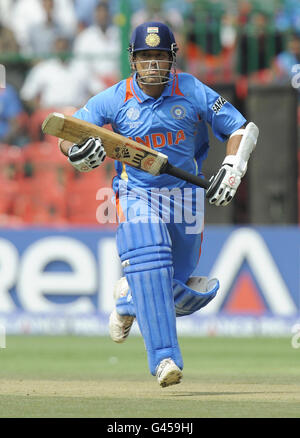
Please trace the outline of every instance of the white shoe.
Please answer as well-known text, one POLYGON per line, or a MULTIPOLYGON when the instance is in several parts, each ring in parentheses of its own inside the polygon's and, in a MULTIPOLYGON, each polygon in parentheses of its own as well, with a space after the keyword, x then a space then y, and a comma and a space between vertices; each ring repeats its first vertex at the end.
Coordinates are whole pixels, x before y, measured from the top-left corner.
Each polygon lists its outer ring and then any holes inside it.
POLYGON ((109 320, 109 327, 110 335, 113 341, 117 343, 121 343, 125 341, 129 334, 132 325, 135 318, 131 316, 122 316, 117 313, 116 309, 114 309, 111 314, 109 320))
POLYGON ((183 376, 182 372, 180 369, 171 358, 168 358, 161 361, 157 368, 156 375, 158 382, 159 383, 161 387, 165 387, 180 383, 183 376))
MULTIPOLYGON (((114 308, 110 316, 109 321, 109 327, 110 335, 113 341, 117 343, 121 343, 125 341, 129 334, 132 325, 134 321, 135 317, 131 316, 122 316, 118 314, 116 308, 114 308)), ((117 283, 114 292, 114 299, 116 300, 121 297, 126 296, 129 289, 127 281, 125 277, 122 277, 117 283)))

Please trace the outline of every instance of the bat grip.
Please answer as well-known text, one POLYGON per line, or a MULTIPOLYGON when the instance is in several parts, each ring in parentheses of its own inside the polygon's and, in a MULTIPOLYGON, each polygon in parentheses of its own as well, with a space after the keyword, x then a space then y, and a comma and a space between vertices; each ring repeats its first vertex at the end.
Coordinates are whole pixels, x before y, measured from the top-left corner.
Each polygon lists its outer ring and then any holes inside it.
POLYGON ((198 176, 191 174, 188 172, 174 166, 173 166, 168 162, 167 162, 164 168, 162 173, 166 173, 168 174, 184 180, 202 188, 206 189, 210 186, 210 182, 207 180, 198 176))

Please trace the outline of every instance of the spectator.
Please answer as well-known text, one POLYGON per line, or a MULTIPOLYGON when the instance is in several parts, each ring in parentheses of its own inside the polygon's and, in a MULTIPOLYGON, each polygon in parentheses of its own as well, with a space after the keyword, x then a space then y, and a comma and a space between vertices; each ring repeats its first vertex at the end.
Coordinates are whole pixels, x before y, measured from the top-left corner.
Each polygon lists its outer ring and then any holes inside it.
POLYGON ((241 74, 251 76, 254 81, 265 82, 269 82, 271 79, 271 69, 273 61, 276 55, 282 51, 283 43, 283 36, 277 31, 272 28, 270 21, 270 17, 264 12, 253 12, 248 26, 242 27, 242 32, 239 36, 239 50, 238 54, 240 63, 239 69, 241 74))
POLYGON ((276 76, 277 80, 282 81, 291 80, 294 75, 293 68, 294 65, 300 65, 300 35, 296 33, 292 33, 289 37, 286 50, 282 52, 276 57, 275 62, 275 66, 276 76))
POLYGON ((220 32, 221 55, 220 53, 220 69, 222 73, 222 81, 229 82, 233 82, 235 77, 235 58, 237 38, 236 21, 236 17, 233 13, 225 12, 221 19, 220 32))
POLYGON ((23 113, 23 108, 21 102, 15 89, 11 84, 7 84, 6 88, 0 88, 0 143, 19 145, 20 147, 23 143, 21 117, 23 113))
POLYGON ((145 0, 143 7, 138 9, 132 16, 131 20, 131 24, 133 28, 146 21, 152 20, 161 21, 168 23, 175 29, 180 29, 183 25, 183 21, 182 16, 174 6, 166 3, 165 1, 157 0, 145 0))
POLYGON ((77 19, 79 30, 83 30, 83 29, 92 25, 93 23, 93 13, 95 9, 95 8, 99 2, 99 0, 74 0, 74 4, 75 12, 77 19))
POLYGON ((252 2, 249 0, 240 0, 237 5, 237 21, 239 26, 241 27, 245 26, 249 23, 253 6, 252 2))
POLYGON ((278 6, 275 16, 275 24, 277 28, 282 32, 292 30, 296 32, 299 31, 300 25, 300 5, 299 0, 284 0, 284 2, 280 2, 278 6))
POLYGON ((235 48, 237 37, 236 23, 235 16, 232 14, 228 13, 224 13, 224 14, 221 19, 220 37, 221 47, 226 50, 231 51, 235 48))
POLYGON ((297 90, 298 94, 298 124, 300 130, 300 34, 293 32, 289 37, 286 50, 280 53, 276 58, 274 63, 275 81, 281 83, 286 83, 290 82, 293 87, 297 90))
POLYGON ((19 51, 19 47, 14 35, 13 31, 5 25, 3 23, 0 17, 0 52, 1 54, 10 53, 16 53, 19 51))
POLYGON ((10 23, 10 15, 13 3, 14 0, 0 0, 0 20, 4 26, 9 27, 10 23))
POLYGON ((208 84, 224 80, 228 81, 232 77, 233 52, 236 36, 234 26, 234 17, 225 11, 225 6, 223 2, 207 2, 203 3, 194 1, 189 6, 185 20, 186 51, 186 64, 190 72, 208 84))
POLYGON ((57 57, 40 62, 30 70, 20 91, 21 97, 31 111, 35 111, 40 108, 47 108, 58 109, 67 106, 78 107, 84 103, 94 91, 89 76, 89 72, 85 70, 75 61, 70 60, 66 54, 70 51, 70 42, 68 38, 63 35, 57 35, 53 51, 57 57))
MULTIPOLYGON (((40 24, 46 21, 46 13, 42 6, 42 0, 15 0, 14 4, 12 8, 10 18, 12 30, 14 31, 17 40, 21 49, 22 53, 28 53, 30 50, 29 36, 30 28, 34 25, 40 24)), ((62 28, 69 33, 75 33, 77 24, 73 2, 72 0, 54 0, 54 20, 61 25, 62 28)))
POLYGON ((56 21, 54 14, 54 0, 42 0, 43 11, 45 12, 45 22, 44 19, 41 23, 33 24, 29 29, 29 42, 30 52, 34 55, 46 55, 50 54, 54 44, 56 34, 62 33, 63 30, 61 25, 56 21))
POLYGON ((94 13, 94 24, 81 32, 74 41, 74 54, 90 73, 90 75, 99 81, 99 92, 101 87, 107 87, 118 81, 120 74, 120 65, 119 61, 120 55, 120 36, 118 27, 112 24, 107 3, 100 2, 96 7, 94 13))
MULTIPOLYGON (((74 0, 74 6, 79 28, 79 31, 84 29, 94 24, 94 11, 96 7, 99 3, 106 3, 109 9, 111 15, 114 16, 120 13, 120 8, 121 4, 120 0, 74 0)), ((126 0, 127 2, 131 1, 130 8, 131 12, 134 6, 135 8, 137 3, 144 0, 126 0)))

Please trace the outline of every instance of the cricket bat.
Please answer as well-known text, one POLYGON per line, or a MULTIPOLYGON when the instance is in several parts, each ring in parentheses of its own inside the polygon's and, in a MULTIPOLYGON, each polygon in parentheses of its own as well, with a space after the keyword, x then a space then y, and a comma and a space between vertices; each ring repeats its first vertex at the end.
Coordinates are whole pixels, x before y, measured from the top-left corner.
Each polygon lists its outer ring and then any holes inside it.
POLYGON ((105 150, 108 157, 149 173, 155 176, 163 174, 168 174, 189 182, 197 186, 207 189, 210 184, 208 180, 199 177, 172 165, 168 161, 168 156, 151 148, 113 132, 107 129, 73 117, 54 112, 47 116, 42 125, 42 131, 53 136, 79 144, 83 142, 90 137, 100 137, 105 150))

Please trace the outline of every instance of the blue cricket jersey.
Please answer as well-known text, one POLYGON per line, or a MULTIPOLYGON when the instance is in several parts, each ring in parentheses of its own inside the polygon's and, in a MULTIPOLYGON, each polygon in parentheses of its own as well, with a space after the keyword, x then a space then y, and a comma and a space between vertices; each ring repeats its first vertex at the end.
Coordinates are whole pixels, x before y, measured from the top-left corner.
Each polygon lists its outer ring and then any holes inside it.
MULTIPOLYGON (((195 175, 200 175, 203 160, 207 157, 209 143, 207 123, 211 125, 214 135, 221 141, 226 140, 230 134, 241 127, 247 121, 240 112, 216 92, 188 73, 171 74, 171 80, 165 87, 161 96, 156 99, 145 94, 140 88, 136 80, 136 74, 99 93, 90 99, 85 106, 75 113, 73 116, 100 126, 110 124, 115 132, 139 142, 167 155, 170 164, 183 169, 195 175)), ((186 182, 166 174, 155 176, 116 161, 115 165, 118 177, 133 185, 147 189, 153 187, 183 187, 186 182)))

